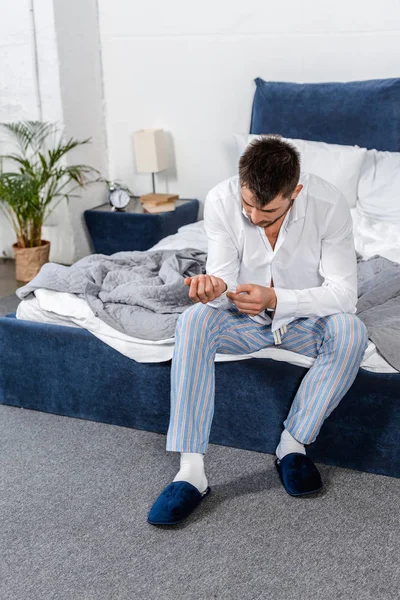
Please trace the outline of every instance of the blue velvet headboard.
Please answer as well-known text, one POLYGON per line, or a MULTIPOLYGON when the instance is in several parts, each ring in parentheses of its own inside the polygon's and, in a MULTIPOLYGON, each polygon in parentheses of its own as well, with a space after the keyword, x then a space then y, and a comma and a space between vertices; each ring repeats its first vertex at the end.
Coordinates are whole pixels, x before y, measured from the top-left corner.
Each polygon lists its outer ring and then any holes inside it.
POLYGON ((400 152, 400 78, 382 79, 346 82, 304 83, 266 81, 257 77, 252 111, 250 134, 278 133, 285 137, 326 142, 345 145, 356 145, 370 149, 384 150, 400 152))

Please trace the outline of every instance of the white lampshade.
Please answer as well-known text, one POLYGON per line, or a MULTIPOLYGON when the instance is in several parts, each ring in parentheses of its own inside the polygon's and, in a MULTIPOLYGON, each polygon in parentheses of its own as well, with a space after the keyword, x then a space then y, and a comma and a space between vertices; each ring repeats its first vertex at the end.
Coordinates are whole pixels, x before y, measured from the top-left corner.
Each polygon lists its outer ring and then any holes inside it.
POLYGON ((146 173, 153 173, 165 170, 168 166, 168 158, 167 153, 165 133, 163 129, 144 129, 137 131, 134 135, 136 160, 136 166, 137 172, 146 173))

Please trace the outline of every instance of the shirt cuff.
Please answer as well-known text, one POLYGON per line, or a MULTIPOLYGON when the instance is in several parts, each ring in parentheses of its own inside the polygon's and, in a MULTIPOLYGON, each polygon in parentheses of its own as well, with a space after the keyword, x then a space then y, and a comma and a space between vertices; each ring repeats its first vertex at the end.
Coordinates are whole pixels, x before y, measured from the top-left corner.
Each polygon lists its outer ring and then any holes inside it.
POLYGON ((207 303, 207 306, 211 306, 213 308, 225 309, 225 310, 230 308, 233 303, 233 301, 226 296, 227 292, 231 291, 234 292, 236 291, 236 284, 232 284, 234 285, 228 285, 227 289, 222 293, 219 297, 212 301, 207 303))
POLYGON ((274 320, 275 322, 279 321, 288 317, 292 317, 297 318, 298 310, 298 300, 297 295, 295 290, 280 288, 274 288, 277 300, 275 311, 274 320))
POLYGON ((230 308, 232 302, 226 295, 226 294, 228 290, 227 290, 217 298, 212 301, 208 302, 207 303, 206 305, 211 307, 213 308, 226 309, 230 308))

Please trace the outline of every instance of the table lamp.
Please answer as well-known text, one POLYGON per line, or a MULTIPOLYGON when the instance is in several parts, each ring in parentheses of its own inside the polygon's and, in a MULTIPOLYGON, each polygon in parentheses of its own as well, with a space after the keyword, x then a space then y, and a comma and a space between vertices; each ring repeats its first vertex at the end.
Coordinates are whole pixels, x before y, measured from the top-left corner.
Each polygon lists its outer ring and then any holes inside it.
POLYGON ((134 137, 136 160, 136 170, 140 173, 152 173, 153 193, 147 194, 140 197, 141 202, 150 202, 158 204, 168 202, 179 197, 175 194, 156 194, 155 189, 155 181, 154 174, 167 169, 168 163, 167 147, 164 129, 143 129, 135 132, 134 137))

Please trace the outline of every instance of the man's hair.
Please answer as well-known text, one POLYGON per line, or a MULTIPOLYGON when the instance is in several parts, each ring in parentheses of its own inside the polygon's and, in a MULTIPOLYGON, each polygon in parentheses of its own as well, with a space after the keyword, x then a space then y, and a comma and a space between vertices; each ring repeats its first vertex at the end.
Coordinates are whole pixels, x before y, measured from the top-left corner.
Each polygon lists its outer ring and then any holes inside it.
POLYGON ((294 146, 283 140, 279 134, 268 134, 254 140, 249 144, 239 161, 239 174, 240 186, 244 185, 254 194, 257 207, 262 208, 280 194, 288 199, 298 184, 300 176, 300 154, 294 146))

